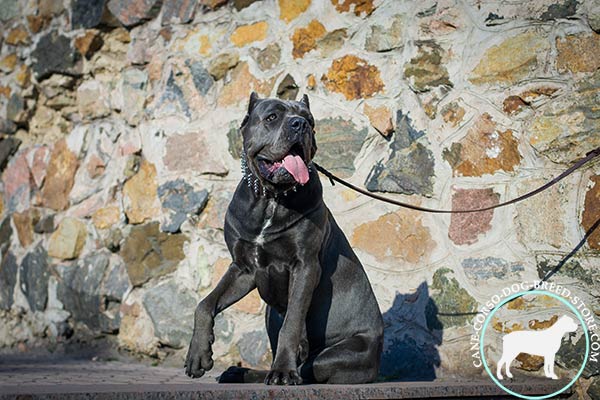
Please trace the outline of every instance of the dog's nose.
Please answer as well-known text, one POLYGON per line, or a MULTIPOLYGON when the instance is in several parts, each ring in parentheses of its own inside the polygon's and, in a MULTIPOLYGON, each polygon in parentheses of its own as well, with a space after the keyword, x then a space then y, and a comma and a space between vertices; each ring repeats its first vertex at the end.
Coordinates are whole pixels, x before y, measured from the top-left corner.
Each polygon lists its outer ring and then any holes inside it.
POLYGON ((291 131, 295 133, 298 133, 303 132, 306 126, 306 121, 304 118, 300 117, 291 117, 288 122, 288 126, 291 131))

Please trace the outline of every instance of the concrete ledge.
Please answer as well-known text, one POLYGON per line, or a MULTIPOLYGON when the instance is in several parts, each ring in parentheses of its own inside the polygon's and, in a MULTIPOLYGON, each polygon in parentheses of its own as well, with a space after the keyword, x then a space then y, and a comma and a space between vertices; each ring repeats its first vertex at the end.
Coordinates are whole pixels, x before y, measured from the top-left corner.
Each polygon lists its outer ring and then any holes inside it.
MULTIPOLYGON (((0 386, 0 400, 19 398, 51 400, 84 398, 92 400, 117 399, 185 399, 251 399, 255 400, 268 399, 328 399, 341 400, 364 399, 417 399, 421 398, 438 399, 515 398, 508 395, 492 383, 482 381, 458 382, 432 381, 434 382, 407 382, 381 383, 365 385, 306 385, 294 387, 271 387, 260 384, 245 384, 241 385, 206 383, 174 384, 104 384, 85 385, 69 384, 47 385, 42 384, 13 387, 0 386)), ((551 393, 565 386, 565 381, 549 381, 535 379, 523 384, 509 384, 508 387, 518 393, 529 395, 542 395, 551 393)), ((564 395, 572 393, 568 390, 564 395)))

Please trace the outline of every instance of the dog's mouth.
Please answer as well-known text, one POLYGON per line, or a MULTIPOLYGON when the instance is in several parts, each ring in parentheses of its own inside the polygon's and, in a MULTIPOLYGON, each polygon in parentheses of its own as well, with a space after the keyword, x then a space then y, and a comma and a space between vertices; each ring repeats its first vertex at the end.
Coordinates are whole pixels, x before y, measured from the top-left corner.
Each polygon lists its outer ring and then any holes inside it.
POLYGON ((257 165, 260 173, 265 179, 272 180, 276 175, 285 174, 290 174, 294 181, 302 185, 308 182, 309 178, 309 173, 306 162, 304 159, 304 150, 300 144, 294 144, 284 156, 278 159, 274 159, 262 154, 257 155, 256 158, 257 165))

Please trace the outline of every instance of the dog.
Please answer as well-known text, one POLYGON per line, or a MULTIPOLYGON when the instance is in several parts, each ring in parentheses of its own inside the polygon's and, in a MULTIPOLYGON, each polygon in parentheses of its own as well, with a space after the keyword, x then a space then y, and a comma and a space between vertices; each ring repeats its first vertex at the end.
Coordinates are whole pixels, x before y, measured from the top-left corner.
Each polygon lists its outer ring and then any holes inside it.
POLYGON ((578 326, 572 318, 565 315, 560 318, 550 327, 546 329, 537 331, 517 331, 506 334, 503 338, 503 350, 502 355, 497 365, 497 371, 496 375, 499 380, 503 380, 501 369, 504 364, 507 377, 514 378, 510 371, 510 364, 519 353, 526 353, 544 357, 544 373, 547 378, 558 379, 554 371, 554 362, 555 356, 561 345, 563 334, 577 331, 578 326))
POLYGON ((242 163, 244 178, 237 187, 227 211, 224 226, 224 238, 233 261, 213 291, 199 303, 195 312, 193 333, 185 364, 186 374, 191 377, 200 377, 213 366, 211 346, 214 340, 213 327, 215 315, 238 301, 255 288, 267 305, 266 326, 274 360, 268 372, 231 366, 218 381, 241 383, 263 381, 268 385, 294 385, 305 383, 351 384, 373 382, 378 374, 383 341, 383 322, 380 310, 364 269, 322 198, 322 186, 312 162, 318 147, 315 141, 314 121, 306 94, 301 101, 284 101, 277 99, 261 99, 253 92, 249 100, 248 110, 240 128, 243 139, 242 163))

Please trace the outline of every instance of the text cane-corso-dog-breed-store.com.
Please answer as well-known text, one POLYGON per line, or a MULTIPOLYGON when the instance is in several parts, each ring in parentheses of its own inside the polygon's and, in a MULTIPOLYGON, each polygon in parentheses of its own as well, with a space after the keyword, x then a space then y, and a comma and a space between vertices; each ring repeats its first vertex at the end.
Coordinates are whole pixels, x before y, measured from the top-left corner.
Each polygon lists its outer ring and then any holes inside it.
POLYGON ((250 96, 248 112, 241 126, 243 148, 242 165, 244 176, 235 191, 225 217, 224 236, 233 261, 213 291, 200 302, 195 312, 194 329, 185 364, 186 374, 192 377, 200 377, 213 366, 211 345, 214 341, 213 327, 215 315, 238 301, 255 288, 267 305, 266 325, 274 360, 268 372, 232 366, 220 376, 220 382, 261 382, 288 385, 304 383, 362 383, 374 381, 377 377, 383 342, 383 321, 376 299, 364 269, 322 198, 322 186, 312 160, 317 149, 314 126, 307 95, 300 101, 284 101, 277 99, 261 99, 254 93, 250 96))

